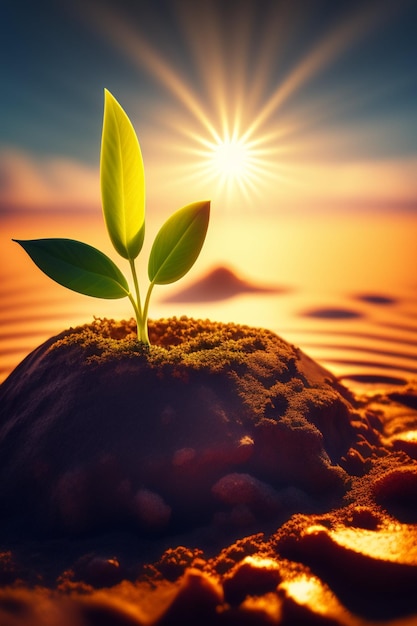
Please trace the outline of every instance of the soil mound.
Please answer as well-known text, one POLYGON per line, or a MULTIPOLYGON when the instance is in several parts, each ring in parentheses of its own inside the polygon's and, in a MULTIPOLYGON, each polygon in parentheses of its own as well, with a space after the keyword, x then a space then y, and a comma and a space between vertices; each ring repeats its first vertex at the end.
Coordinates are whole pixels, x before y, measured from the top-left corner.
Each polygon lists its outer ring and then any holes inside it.
POLYGON ((135 342, 134 323, 102 320, 54 336, 25 359, 0 388, 0 625, 31 626, 175 626, 179 624, 292 626, 302 624, 353 626, 415 626, 417 618, 417 499, 417 382, 412 382, 391 392, 375 391, 355 396, 303 353, 267 330, 181 318, 150 323, 151 349, 145 349, 135 342))
POLYGON ((128 525, 143 533, 172 533, 214 522, 239 527, 270 519, 285 518, 293 511, 322 511, 345 493, 352 472, 363 473, 363 458, 356 450, 366 441, 369 448, 378 436, 377 430, 359 418, 350 394, 331 374, 298 350, 267 330, 182 318, 150 322, 151 348, 142 347, 134 338, 134 323, 102 320, 58 334, 33 351, 0 387, 0 493, 3 515, 23 514, 38 527, 60 532, 75 533, 128 525))

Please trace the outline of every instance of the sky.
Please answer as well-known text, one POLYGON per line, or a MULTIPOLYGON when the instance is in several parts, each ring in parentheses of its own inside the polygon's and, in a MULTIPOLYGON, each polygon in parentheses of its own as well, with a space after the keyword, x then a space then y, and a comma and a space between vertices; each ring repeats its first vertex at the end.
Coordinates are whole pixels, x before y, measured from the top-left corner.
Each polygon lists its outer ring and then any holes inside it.
POLYGON ((417 3, 413 0, 340 1, 334 0, 218 0, 112 1, 0 0, 0 212, 96 209, 99 205, 99 163, 104 87, 110 90, 127 112, 138 134, 145 163, 148 207, 169 212, 189 202, 209 198, 216 212, 278 212, 293 208, 387 206, 417 207, 417 3))

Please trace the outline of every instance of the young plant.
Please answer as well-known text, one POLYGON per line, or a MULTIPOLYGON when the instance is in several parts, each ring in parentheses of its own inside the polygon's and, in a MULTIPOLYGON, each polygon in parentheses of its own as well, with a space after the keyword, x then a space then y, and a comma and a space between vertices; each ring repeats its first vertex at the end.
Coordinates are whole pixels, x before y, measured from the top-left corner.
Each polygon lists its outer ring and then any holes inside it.
POLYGON ((94 247, 76 240, 59 238, 28 240, 13 240, 20 244, 40 269, 56 282, 76 292, 95 297, 109 299, 128 298, 133 306, 137 323, 138 341, 149 345, 147 322, 150 298, 154 286, 173 283, 185 275, 197 259, 205 239, 209 219, 210 201, 201 201, 190 204, 177 211, 163 224, 152 245, 148 265, 149 285, 143 305, 141 300, 135 262, 143 246, 145 230, 145 186, 143 162, 139 143, 133 127, 126 113, 109 91, 105 89, 105 97, 100 164, 100 174, 102 209, 107 230, 115 250, 129 263, 133 279, 134 293, 130 291, 126 278, 110 258, 94 247))

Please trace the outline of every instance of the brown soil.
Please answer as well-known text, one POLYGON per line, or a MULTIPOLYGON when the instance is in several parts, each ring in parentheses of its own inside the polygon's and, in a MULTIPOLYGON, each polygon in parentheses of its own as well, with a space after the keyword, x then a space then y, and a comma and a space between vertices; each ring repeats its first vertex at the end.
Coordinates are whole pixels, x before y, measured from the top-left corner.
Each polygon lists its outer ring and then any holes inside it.
POLYGON ((417 582, 417 427, 416 386, 412 384, 393 393, 357 397, 303 353, 267 330, 181 318, 150 323, 151 349, 142 348, 134 341, 133 322, 98 321, 53 337, 27 357, 0 387, 0 490, 1 512, 0 572, 0 625, 191 624, 334 624, 416 624, 417 604, 413 590, 417 582))

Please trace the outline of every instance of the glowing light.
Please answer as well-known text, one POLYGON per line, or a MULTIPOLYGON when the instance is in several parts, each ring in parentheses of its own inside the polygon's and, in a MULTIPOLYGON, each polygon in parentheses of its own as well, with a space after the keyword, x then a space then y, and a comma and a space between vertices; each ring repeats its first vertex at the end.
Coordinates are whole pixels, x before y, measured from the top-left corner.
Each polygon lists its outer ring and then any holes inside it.
POLYGON ((398 568, 401 565, 407 565, 411 566, 415 561, 417 553, 417 547, 415 543, 415 538, 406 525, 397 524, 387 524, 382 530, 372 531, 362 529, 348 528, 339 529, 330 533, 331 537, 337 546, 356 554, 360 554, 364 558, 379 560, 388 563, 395 563, 398 568))
POLYGON ((395 436, 395 440, 396 439, 402 440, 408 442, 417 443, 417 430, 410 430, 403 433, 398 434, 395 436))
POLYGON ((330 590, 315 576, 302 575, 292 580, 283 582, 278 589, 283 591, 299 605, 314 607, 314 612, 318 614, 335 617, 339 616, 342 608, 338 600, 330 590))
POLYGON ((248 148, 242 140, 231 139, 227 138, 215 146, 213 152, 213 164, 219 175, 234 179, 240 179, 245 177, 250 167, 250 158, 248 148))
POLYGON ((206 180, 215 185, 220 192, 225 192, 228 197, 232 196, 236 198, 237 192, 247 197, 251 193, 255 192, 268 170, 268 164, 262 159, 262 153, 256 146, 255 142, 246 141, 235 133, 231 135, 227 132, 223 138, 217 137, 215 141, 209 141, 200 136, 198 140, 205 148, 196 152, 201 158, 200 166, 195 169, 196 174, 200 173, 201 181, 206 180))
MULTIPOLYGON (((278 3, 272 3, 271 10, 258 21, 253 10, 249 8, 233 16, 226 11, 216 11, 211 3, 187 3, 175 11, 176 25, 183 37, 173 54, 155 47, 147 34, 140 32, 134 20, 128 20, 123 13, 94 2, 83 7, 82 16, 133 63, 140 72, 144 70, 163 87, 168 98, 151 109, 152 122, 142 126, 160 128, 160 134, 153 132, 149 150, 154 152, 152 175, 157 184, 158 205, 164 203, 168 188, 170 205, 176 193, 184 204, 190 194, 210 197, 214 207, 256 206, 271 209, 291 202, 300 205, 340 201, 348 202, 386 199, 386 190, 381 191, 381 181, 389 181, 391 196, 415 199, 414 174, 397 161, 389 164, 389 175, 381 175, 381 167, 388 169, 386 162, 373 165, 378 174, 373 178, 360 163, 360 178, 345 172, 355 143, 363 144, 364 128, 326 128, 327 119, 382 94, 376 84, 366 92, 338 86, 337 95, 332 89, 308 92, 305 100, 299 96, 353 46, 390 18, 390 9, 372 5, 344 13, 321 33, 290 66, 285 65, 292 39, 296 42, 300 36, 298 21, 292 11, 278 3)), ((369 140, 377 143, 381 134, 378 124, 369 140)), ((135 111, 136 102, 126 106, 129 112, 135 111)), ((351 161, 357 163, 356 155, 351 161)))
POLYGON ((242 564, 248 564, 253 567, 256 568, 271 570, 279 570, 279 566, 276 560, 268 557, 261 557, 257 555, 248 556, 243 559, 242 564))

